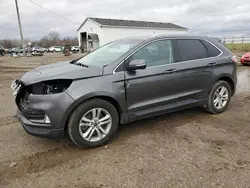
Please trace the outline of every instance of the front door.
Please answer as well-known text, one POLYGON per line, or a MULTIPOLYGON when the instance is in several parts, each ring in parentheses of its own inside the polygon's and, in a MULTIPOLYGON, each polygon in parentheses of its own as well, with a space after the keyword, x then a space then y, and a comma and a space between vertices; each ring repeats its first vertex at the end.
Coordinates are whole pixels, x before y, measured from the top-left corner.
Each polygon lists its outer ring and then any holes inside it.
POLYGON ((129 120, 131 121, 155 115, 165 111, 170 106, 167 106, 178 90, 178 75, 172 67, 173 57, 173 53, 171 40, 159 40, 151 43, 141 48, 136 52, 129 58, 128 58, 126 64, 134 60, 139 60, 143 59, 147 65, 146 69, 133 71, 125 71, 126 88, 127 100, 127 105, 129 120))

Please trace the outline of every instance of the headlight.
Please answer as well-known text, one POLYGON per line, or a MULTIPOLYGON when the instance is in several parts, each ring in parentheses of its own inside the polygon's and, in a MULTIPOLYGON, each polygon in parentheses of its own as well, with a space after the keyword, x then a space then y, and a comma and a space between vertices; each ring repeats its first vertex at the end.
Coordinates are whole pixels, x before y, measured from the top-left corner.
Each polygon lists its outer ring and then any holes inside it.
POLYGON ((63 92, 71 85, 72 81, 73 80, 62 79, 58 79, 60 80, 53 80, 41 82, 34 84, 30 86, 30 93, 35 94, 40 94, 44 95, 49 94, 54 94, 63 92))
POLYGON ((242 55, 242 58, 244 58, 244 55, 242 55))

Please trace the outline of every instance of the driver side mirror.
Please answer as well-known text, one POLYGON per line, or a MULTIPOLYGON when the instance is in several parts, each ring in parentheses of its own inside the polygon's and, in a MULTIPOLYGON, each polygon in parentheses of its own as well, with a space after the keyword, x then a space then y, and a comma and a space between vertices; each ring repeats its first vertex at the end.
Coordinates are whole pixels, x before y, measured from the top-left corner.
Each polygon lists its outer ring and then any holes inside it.
POLYGON ((142 59, 140 60, 133 60, 128 64, 127 69, 133 71, 139 69, 145 69, 146 68, 146 64, 144 60, 142 59))

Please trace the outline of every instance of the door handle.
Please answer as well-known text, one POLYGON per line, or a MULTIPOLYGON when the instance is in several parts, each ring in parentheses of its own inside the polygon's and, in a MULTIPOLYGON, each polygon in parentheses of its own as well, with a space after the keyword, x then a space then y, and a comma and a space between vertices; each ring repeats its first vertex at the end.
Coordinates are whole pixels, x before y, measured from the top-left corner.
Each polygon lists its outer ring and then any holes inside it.
POLYGON ((170 70, 165 70, 164 73, 168 74, 172 74, 176 72, 178 70, 174 69, 168 69, 170 70))
POLYGON ((216 63, 214 62, 212 63, 208 63, 207 67, 208 66, 216 66, 216 63))

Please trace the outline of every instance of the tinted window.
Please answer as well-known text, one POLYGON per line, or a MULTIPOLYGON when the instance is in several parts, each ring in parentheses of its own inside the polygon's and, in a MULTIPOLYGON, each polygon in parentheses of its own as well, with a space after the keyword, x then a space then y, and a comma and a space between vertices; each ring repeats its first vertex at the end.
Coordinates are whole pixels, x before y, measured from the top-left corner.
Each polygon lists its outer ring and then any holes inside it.
POLYGON ((139 60, 143 59, 147 65, 147 67, 155 66, 172 63, 173 58, 172 51, 172 45, 170 40, 162 40, 160 41, 159 41, 151 43, 137 51, 130 59, 130 61, 133 60, 139 60))
POLYGON ((210 43, 206 41, 202 40, 202 42, 205 46, 208 52, 208 56, 210 57, 214 57, 218 56, 221 52, 214 46, 210 43))
POLYGON ((201 42, 200 40, 196 39, 178 39, 180 40, 176 40, 177 46, 176 46, 179 53, 179 58, 177 58, 177 61, 185 61, 199 59, 206 58, 208 57, 208 53, 205 47, 201 42))

